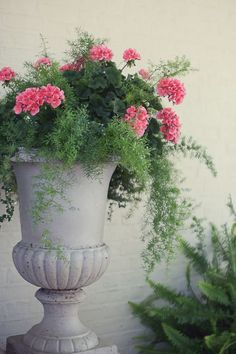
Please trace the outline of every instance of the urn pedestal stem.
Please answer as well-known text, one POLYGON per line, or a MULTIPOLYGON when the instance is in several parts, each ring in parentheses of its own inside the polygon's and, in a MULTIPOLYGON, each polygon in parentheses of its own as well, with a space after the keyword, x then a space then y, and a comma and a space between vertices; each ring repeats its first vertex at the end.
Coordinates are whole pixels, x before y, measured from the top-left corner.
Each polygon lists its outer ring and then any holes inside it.
POLYGON ((44 308, 44 316, 42 321, 29 330, 29 331, 24 337, 24 343, 29 347, 39 352, 52 353, 75 353, 87 350, 96 347, 98 344, 98 340, 97 336, 80 322, 78 314, 79 310, 79 304, 84 298, 84 292, 82 289, 74 290, 59 290, 39 289, 36 293, 36 297, 42 304, 44 308))

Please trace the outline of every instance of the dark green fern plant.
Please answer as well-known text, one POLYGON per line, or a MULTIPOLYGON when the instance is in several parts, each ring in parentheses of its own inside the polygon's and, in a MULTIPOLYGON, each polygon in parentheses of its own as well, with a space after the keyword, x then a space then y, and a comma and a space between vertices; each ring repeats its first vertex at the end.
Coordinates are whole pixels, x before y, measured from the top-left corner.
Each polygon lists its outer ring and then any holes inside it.
POLYGON ((236 214, 230 199, 228 204, 234 217, 234 221, 231 227, 224 225, 219 230, 214 224, 210 225, 212 257, 208 256, 208 249, 204 242, 204 237, 207 233, 200 220, 195 217, 192 227, 198 238, 197 246, 192 246, 187 241, 181 240, 181 249, 188 262, 186 273, 186 291, 181 293, 159 283, 147 280, 154 293, 140 304, 130 303, 133 311, 140 319, 144 325, 149 327, 153 333, 145 340, 146 344, 138 347, 141 353, 198 354, 236 354, 236 214), (193 272, 201 278, 198 282, 191 276, 193 272), (164 300, 164 305, 160 306, 159 300, 164 300))

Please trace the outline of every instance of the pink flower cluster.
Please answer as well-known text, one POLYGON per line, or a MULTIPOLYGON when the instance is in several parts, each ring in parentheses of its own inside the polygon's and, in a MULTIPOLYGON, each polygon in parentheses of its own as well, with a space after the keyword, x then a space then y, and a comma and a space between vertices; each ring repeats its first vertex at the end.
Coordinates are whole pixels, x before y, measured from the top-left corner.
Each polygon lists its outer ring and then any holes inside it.
POLYGON ((42 105, 44 101, 39 88, 33 88, 28 88, 27 89, 16 96, 16 103, 14 107, 14 112, 19 115, 22 111, 27 112, 28 112, 32 115, 38 114, 39 110, 39 106, 41 106, 42 105))
POLYGON ((51 105, 52 108, 57 108, 65 98, 64 93, 65 92, 56 86, 52 86, 51 84, 46 85, 48 86, 43 86, 40 88, 40 92, 44 99, 44 102, 50 105, 51 105))
POLYGON ((93 61, 107 61, 105 62, 111 61, 111 60, 113 56, 113 52, 106 46, 102 44, 103 45, 96 45, 91 48, 89 52, 89 58, 93 61))
POLYGON ((50 66, 52 65, 52 61, 47 57, 42 57, 40 58, 35 62, 33 66, 34 66, 35 69, 37 69, 42 65, 50 66))
POLYGON ((176 113, 171 109, 173 108, 165 108, 163 109, 157 113, 157 118, 161 120, 162 121, 162 125, 159 130, 163 133, 164 138, 168 141, 170 141, 176 144, 178 141, 180 134, 180 129, 181 125, 179 119, 179 118, 176 113))
POLYGON ((140 54, 134 49, 133 48, 129 48, 125 50, 123 54, 123 59, 127 62, 133 61, 136 60, 140 60, 141 58, 140 54))
POLYGON ((81 57, 77 59, 75 63, 68 63, 63 65, 58 69, 63 72, 64 71, 79 71, 83 68, 85 61, 86 60, 82 57, 81 57))
POLYGON ((144 80, 149 80, 150 78, 150 74, 148 70, 143 68, 141 68, 138 73, 140 74, 140 75, 143 79, 144 80))
POLYGON ((158 82, 157 87, 157 91, 158 95, 163 97, 167 96, 169 100, 170 101, 171 101, 175 104, 180 104, 183 100, 185 96, 186 93, 185 88, 182 82, 181 83, 178 79, 168 78, 163 78, 158 82))
POLYGON ((41 106, 46 103, 50 105, 54 108, 58 107, 65 98, 64 96, 64 92, 57 87, 49 84, 40 88, 31 87, 33 88, 28 88, 24 91, 20 93, 16 96, 16 103, 14 107, 14 113, 19 114, 22 112, 29 112, 32 116, 36 115, 39 111, 41 106))
POLYGON ((3 67, 0 71, 0 81, 9 81, 16 76, 16 73, 9 67, 3 67))
POLYGON ((129 123, 128 124, 132 127, 135 132, 139 137, 143 136, 148 124, 148 120, 149 116, 146 109, 142 106, 140 106, 137 108, 134 106, 130 106, 126 111, 126 115, 122 118, 129 123))
POLYGON ((75 64, 68 63, 63 65, 58 69, 63 72, 66 71, 76 71, 76 69, 75 64))

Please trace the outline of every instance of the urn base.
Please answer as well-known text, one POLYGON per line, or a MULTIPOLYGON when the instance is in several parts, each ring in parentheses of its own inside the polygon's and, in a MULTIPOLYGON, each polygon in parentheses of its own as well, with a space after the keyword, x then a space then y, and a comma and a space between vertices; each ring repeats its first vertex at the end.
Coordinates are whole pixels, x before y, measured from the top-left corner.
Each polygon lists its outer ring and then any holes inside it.
POLYGON ((23 354, 75 354, 95 348, 100 344, 95 333, 83 325, 79 319, 78 312, 79 303, 84 299, 84 292, 82 289, 72 290, 59 290, 39 289, 36 293, 36 298, 43 304, 44 310, 44 316, 41 322, 31 328, 21 339, 24 350, 23 354))
MULTIPOLYGON (((7 339, 7 345, 6 354, 46 354, 44 353, 39 351, 33 350, 26 345, 24 344, 23 340, 24 336, 22 335, 18 335, 16 336, 12 336, 7 339)), ((105 346, 105 345, 101 343, 100 345, 95 348, 88 350, 77 352, 72 353, 75 354, 82 354, 80 353, 89 354, 118 354, 118 351, 116 346, 115 345, 109 346, 105 346)), ((63 354, 72 354, 70 353, 64 352, 63 354)), ((53 353, 47 353, 50 354, 55 354, 53 353)))

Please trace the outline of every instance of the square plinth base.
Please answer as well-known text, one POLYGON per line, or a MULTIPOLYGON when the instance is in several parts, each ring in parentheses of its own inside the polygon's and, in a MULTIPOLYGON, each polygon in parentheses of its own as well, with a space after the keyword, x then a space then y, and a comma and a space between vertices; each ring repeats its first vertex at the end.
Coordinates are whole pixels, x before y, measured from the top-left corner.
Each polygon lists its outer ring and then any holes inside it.
MULTIPOLYGON (((23 343, 23 335, 17 335, 19 336, 14 336, 8 337, 7 341, 7 345, 6 354, 45 354, 45 353, 37 351, 31 349, 23 343)), ((96 347, 96 348, 88 350, 82 352, 74 353, 73 354, 118 354, 118 351, 116 346, 105 346, 101 344, 96 347)), ((54 353, 46 353, 49 354, 56 354, 54 353)), ((66 354, 70 354, 72 353, 63 353, 66 354)))

